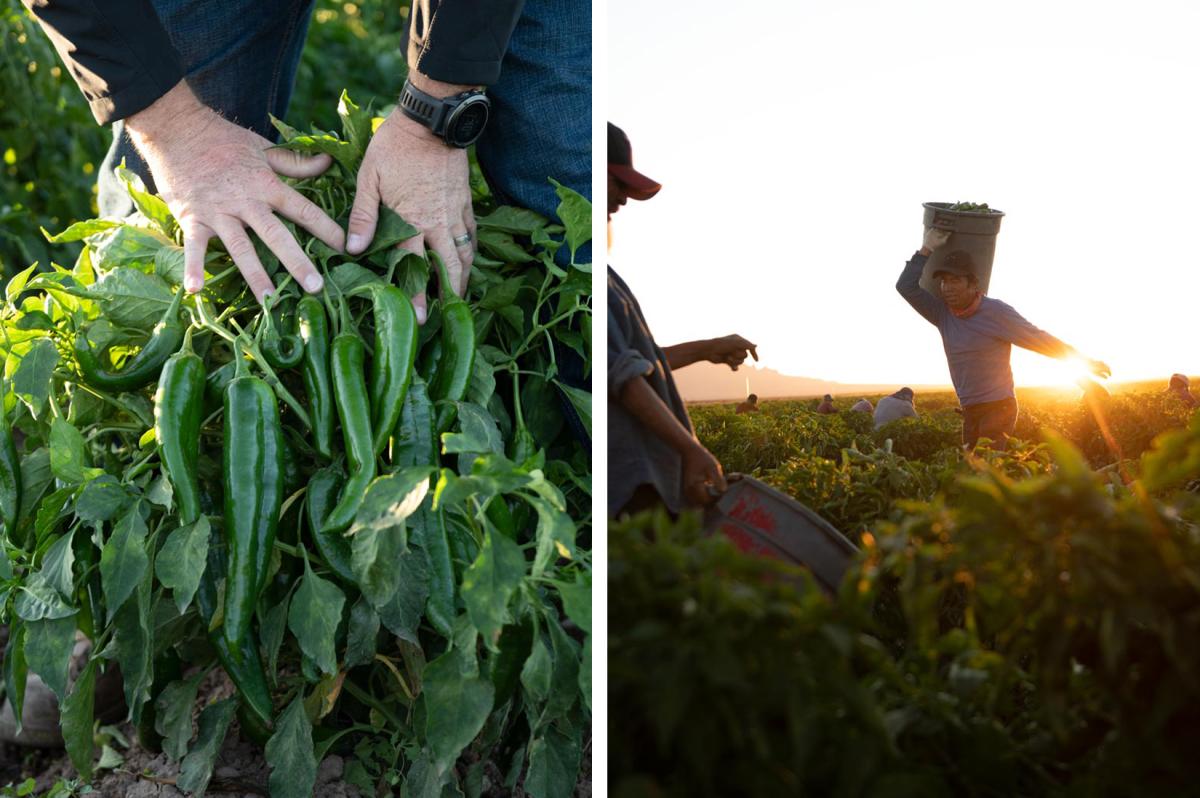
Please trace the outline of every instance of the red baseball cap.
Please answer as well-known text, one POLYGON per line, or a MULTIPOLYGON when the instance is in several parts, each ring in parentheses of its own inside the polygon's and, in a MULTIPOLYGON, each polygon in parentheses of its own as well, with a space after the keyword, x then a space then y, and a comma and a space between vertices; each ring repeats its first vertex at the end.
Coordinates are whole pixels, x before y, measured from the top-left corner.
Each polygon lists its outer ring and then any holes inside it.
POLYGON ((646 200, 654 196, 661 188, 660 184, 635 169, 632 164, 632 150, 628 137, 620 128, 609 122, 608 127, 608 172, 620 182, 630 197, 636 200, 646 200))

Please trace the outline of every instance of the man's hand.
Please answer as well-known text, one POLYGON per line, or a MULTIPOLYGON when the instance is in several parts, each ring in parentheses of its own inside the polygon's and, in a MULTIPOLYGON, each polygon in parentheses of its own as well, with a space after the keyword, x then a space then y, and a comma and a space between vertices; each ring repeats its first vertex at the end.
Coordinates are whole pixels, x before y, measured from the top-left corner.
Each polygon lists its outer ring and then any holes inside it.
POLYGON ((682 463, 683 492, 688 501, 695 505, 706 506, 712 503, 727 490, 728 486, 721 467, 715 457, 697 441, 683 452, 682 463))
POLYGON ((1104 361, 1090 359, 1086 362, 1091 373, 1099 377, 1106 378, 1111 377, 1111 369, 1104 361))
POLYGON ((924 232, 922 254, 929 254, 946 244, 951 236, 951 231, 937 228, 930 228, 924 232))
POLYGON ((756 345, 740 336, 735 334, 713 339, 707 342, 708 348, 705 357, 708 361, 719 364, 725 364, 735 371, 746 359, 747 355, 758 361, 756 345))
POLYGON ((159 192, 180 224, 184 239, 184 285, 189 292, 198 292, 203 285, 205 252, 209 239, 219 237, 259 302, 275 288, 258 258, 246 228, 252 229, 304 289, 314 293, 323 287, 322 277, 285 226, 275 216, 276 212, 301 226, 335 250, 343 250, 344 233, 321 209, 278 179, 278 175, 297 178, 318 176, 332 163, 328 155, 309 156, 274 148, 270 140, 228 121, 199 102, 183 80, 150 107, 126 119, 126 128, 149 166, 159 192))
MULTIPOLYGON (((375 233, 381 202, 419 230, 420 234, 399 245, 421 256, 427 248, 437 252, 445 265, 452 284, 446 288, 461 296, 465 294, 475 250, 476 232, 469 183, 469 164, 466 150, 449 146, 425 127, 395 110, 380 126, 371 140, 359 171, 356 194, 348 225, 347 251, 354 255, 366 250, 375 233)), ((472 87, 437 83, 421 76, 413 70, 409 78, 420 89, 436 96, 449 96, 472 87)), ((423 323, 426 317, 426 296, 422 293, 412 297, 419 321, 423 323)))

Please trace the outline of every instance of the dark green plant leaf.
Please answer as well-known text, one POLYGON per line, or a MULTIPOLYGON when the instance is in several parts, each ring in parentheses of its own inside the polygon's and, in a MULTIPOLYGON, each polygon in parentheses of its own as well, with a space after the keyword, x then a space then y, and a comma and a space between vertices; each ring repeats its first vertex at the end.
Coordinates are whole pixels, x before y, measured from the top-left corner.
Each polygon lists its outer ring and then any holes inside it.
POLYGON ((58 244, 79 241, 120 226, 121 222, 105 219, 92 219, 73 223, 60 233, 52 235, 43 228, 42 232, 48 242, 58 244))
POLYGON ((563 734, 552 726, 531 741, 529 748, 529 767, 524 784, 526 793, 533 798, 569 798, 574 794, 581 762, 581 748, 578 741, 563 734))
POLYGON ((577 582, 569 583, 557 581, 553 583, 561 595, 564 610, 567 616, 584 631, 591 633, 591 591, 590 574, 581 573, 577 577, 577 582))
MULTIPOLYGON (((173 291, 163 278, 129 267, 121 266, 108 273, 92 287, 107 318, 115 324, 149 332, 160 320, 173 298, 173 291)), ((154 252, 150 252, 149 257, 153 263, 154 252)))
POLYGON ((555 379, 554 383, 567 397, 578 414, 588 432, 591 436, 591 404, 592 397, 590 393, 564 384, 555 379))
POLYGON ((43 557, 42 566, 38 575, 43 582, 52 587, 63 597, 70 596, 74 593, 74 584, 73 569, 75 560, 73 546, 74 530, 61 537, 52 544, 43 557))
POLYGON ((136 588, 146 573, 149 563, 146 547, 147 526, 136 503, 117 523, 102 550, 100 564, 101 581, 109 614, 115 615, 136 588))
POLYGON ((237 708, 237 697, 231 697, 208 706, 201 713, 199 717, 197 739, 181 763, 177 783, 179 789, 186 791, 199 798, 204 795, 211 777, 216 758, 237 708))
POLYGON ((291 596, 290 592, 276 605, 269 610, 262 622, 261 630, 262 634, 261 644, 266 655, 267 659, 268 672, 273 683, 277 682, 278 676, 277 662, 280 649, 287 629, 288 612, 291 596))
POLYGON ((94 709, 94 698, 97 664, 96 659, 90 659, 75 684, 70 694, 62 701, 61 716, 61 728, 66 750, 72 763, 84 780, 91 779, 94 750, 93 733, 94 709))
POLYGON ((399 558, 399 588, 389 603, 378 608, 382 624, 395 635, 417 645, 421 644, 417 633, 424 610, 429 591, 429 579, 427 571, 426 559, 418 552, 411 549, 399 558))
POLYGON ((566 228, 566 238, 573 260, 576 253, 581 246, 592 239, 592 207, 590 201, 577 192, 551 179, 560 200, 556 213, 566 228))
MULTIPOLYGON (((429 489, 429 477, 435 470, 428 466, 411 466, 373 480, 368 487, 355 519, 347 534, 356 538, 365 530, 390 530, 399 527, 403 529, 404 522, 421 504, 429 489)), ((406 538, 399 550, 405 549, 406 538)))
POLYGON ((304 654, 311 658, 324 673, 331 674, 337 672, 337 661, 335 647, 335 638, 345 600, 344 595, 332 582, 322 579, 313 572, 306 559, 303 579, 292 600, 288 614, 288 625, 297 639, 304 654))
POLYGON ((153 675, 154 638, 151 622, 153 571, 153 564, 148 562, 141 579, 131 597, 113 616, 114 637, 117 648, 117 659, 121 669, 126 703, 135 722, 140 720, 143 705, 150 699, 153 675))
POLYGON ((380 617, 363 596, 351 607, 344 664, 347 669, 372 662, 376 652, 376 642, 380 626, 380 617))
POLYGON ((15 594, 13 610, 17 617, 27 621, 53 620, 72 617, 78 610, 67 604, 56 589, 47 583, 40 574, 36 574, 15 594))
POLYGON ((26 404, 34 417, 40 417, 48 398, 53 374, 59 362, 59 353, 53 341, 48 338, 41 338, 34 342, 30 349, 19 361, 16 369, 12 376, 12 388, 17 397, 26 404))
POLYGON ((183 613, 191 602, 207 564, 207 557, 211 530, 207 517, 201 516, 196 522, 179 528, 171 533, 162 547, 156 559, 156 570, 159 581, 173 592, 173 597, 179 612, 183 613))
POLYGON ((111 520, 127 507, 131 499, 129 492, 116 478, 108 474, 102 474, 85 484, 74 506, 76 516, 87 523, 99 523, 111 520))
POLYGON ((207 670, 201 670, 186 680, 172 682, 165 687, 155 701, 155 729, 163 738, 162 749, 174 761, 180 761, 188 751, 188 744, 192 737, 192 713, 200 683, 207 674, 207 670))
POLYGON ((426 705, 426 736, 439 768, 445 769, 453 765, 461 752, 478 735, 491 711, 493 700, 493 689, 491 683, 478 677, 467 677, 461 672, 459 655, 453 650, 429 663, 422 676, 424 697, 426 705))
POLYGON ((509 620, 508 603, 526 573, 526 563, 519 546, 513 541, 489 528, 478 556, 463 576, 462 595, 472 622, 479 631, 487 645, 494 648, 496 638, 502 626, 509 620))
POLYGON ((25 625, 14 621, 10 626, 9 639, 4 651, 3 667, 5 694, 14 715, 16 733, 20 733, 22 726, 24 699, 28 670, 24 647, 25 625))
POLYGON ((24 654, 28 669, 39 676, 61 701, 65 698, 70 660, 75 640, 76 619, 71 617, 30 621, 24 625, 25 631, 24 654))
POLYGON ((397 244, 418 234, 419 230, 404 220, 397 214, 386 206, 381 204, 379 218, 375 234, 369 247, 359 258, 370 258, 378 253, 389 251, 397 244))
POLYGON ((457 402, 460 432, 443 434, 443 454, 465 453, 487 453, 504 454, 503 442, 495 419, 483 408, 475 404, 466 402, 457 402))
POLYGON ((102 470, 87 466, 86 444, 82 435, 71 423, 60 417, 52 421, 50 437, 50 460, 52 473, 59 479, 71 484, 83 483, 102 474, 102 470))
POLYGON ((297 696, 276 720, 276 729, 265 748, 266 758, 272 768, 269 784, 272 798, 310 798, 313 794, 317 769, 312 737, 312 727, 305 712, 302 698, 297 696))

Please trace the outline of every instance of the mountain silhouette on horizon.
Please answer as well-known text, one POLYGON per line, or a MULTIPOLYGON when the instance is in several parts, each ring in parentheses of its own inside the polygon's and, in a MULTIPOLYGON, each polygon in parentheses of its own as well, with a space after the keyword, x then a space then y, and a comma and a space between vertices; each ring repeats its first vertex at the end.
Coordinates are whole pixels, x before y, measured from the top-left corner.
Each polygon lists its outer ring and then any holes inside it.
MULTIPOLYGON (((772 369, 743 364, 737 371, 732 371, 726 366, 704 362, 691 365, 672 372, 681 397, 688 402, 723 401, 741 401, 749 391, 757 394, 761 399, 798 398, 818 396, 828 393, 833 395, 890 393, 904 386, 900 384, 888 383, 860 384, 842 383, 810 377, 787 375, 772 369)), ((929 385, 907 384, 915 390, 949 390, 950 385, 929 385)))

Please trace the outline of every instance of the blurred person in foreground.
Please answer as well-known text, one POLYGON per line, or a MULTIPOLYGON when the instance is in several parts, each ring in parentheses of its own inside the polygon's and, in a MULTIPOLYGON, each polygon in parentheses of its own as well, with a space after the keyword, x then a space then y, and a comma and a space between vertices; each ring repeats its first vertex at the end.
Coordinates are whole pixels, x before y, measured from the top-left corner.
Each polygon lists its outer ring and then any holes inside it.
POLYGON ((738 414, 750 413, 759 411, 758 398, 756 394, 752 393, 748 395, 746 400, 738 404, 735 411, 738 414))
POLYGON ((1195 408, 1197 403, 1195 398, 1190 394, 1190 383, 1189 379, 1185 374, 1177 373, 1170 377, 1167 393, 1177 397, 1188 409, 1195 408))
POLYGON ((896 284, 897 291, 922 316, 937 328, 941 336, 953 385, 963 412, 963 445, 972 449, 982 437, 991 440, 996 448, 1003 449, 1015 428, 1018 412, 1010 361, 1013 344, 1056 359, 1081 358, 1093 374, 1106 378, 1112 372, 1104 362, 1083 357, 1072 347, 1030 323, 1008 304, 983 294, 974 264, 968 252, 959 249, 950 253, 933 276, 939 287, 939 296, 920 287, 921 275, 929 256, 949 240, 950 231, 932 228, 925 231, 922 248, 908 261, 896 284))
MULTIPOLYGON (((686 508, 708 505, 728 488, 720 462, 698 441, 686 408, 676 387, 671 371, 702 361, 727 364, 733 371, 750 356, 757 360, 756 345, 737 335, 688 342, 662 348, 656 343, 638 303, 631 290, 610 266, 608 270, 608 473, 608 513, 612 518, 663 505, 674 515, 686 508)), ((661 185, 633 168, 631 145, 624 132, 609 122, 607 179, 609 238, 611 244, 611 218, 629 199, 648 200, 659 192, 661 185)))
POLYGON ((918 416, 914 403, 914 393, 910 387, 904 387, 891 395, 881 398, 874 409, 874 428, 877 429, 892 421, 902 418, 918 416))

